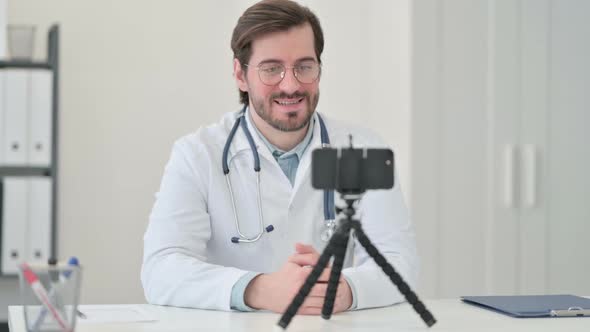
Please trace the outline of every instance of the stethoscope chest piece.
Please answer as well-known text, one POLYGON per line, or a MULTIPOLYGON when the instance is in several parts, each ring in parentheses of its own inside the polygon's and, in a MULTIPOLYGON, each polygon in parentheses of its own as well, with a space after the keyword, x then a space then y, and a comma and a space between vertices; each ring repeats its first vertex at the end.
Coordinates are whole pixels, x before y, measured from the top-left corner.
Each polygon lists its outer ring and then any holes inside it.
POLYGON ((325 242, 328 242, 335 232, 336 222, 335 220, 325 220, 324 230, 322 232, 320 236, 320 239, 325 242))

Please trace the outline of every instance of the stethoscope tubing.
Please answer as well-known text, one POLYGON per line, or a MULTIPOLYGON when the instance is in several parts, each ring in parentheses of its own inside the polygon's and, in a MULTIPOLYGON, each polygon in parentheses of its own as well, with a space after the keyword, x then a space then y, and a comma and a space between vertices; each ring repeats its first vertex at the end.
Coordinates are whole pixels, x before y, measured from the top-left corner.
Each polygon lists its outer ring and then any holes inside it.
MULTIPOLYGON (((253 137, 248 129, 245 117, 248 106, 244 106, 241 112, 231 129, 224 147, 222 157, 222 166, 230 196, 236 229, 238 233, 239 237, 232 237, 230 242, 237 243, 252 243, 258 241, 265 232, 270 232, 274 230, 274 225, 264 226, 262 207, 260 184, 260 159, 253 137), (241 232, 239 220, 237 212, 237 208, 229 174, 230 171, 228 162, 229 148, 238 129, 240 126, 247 139, 253 156, 254 165, 254 169, 257 179, 257 199, 259 223, 259 231, 254 237, 249 237, 241 232)), ((326 232, 327 238, 331 237, 334 230, 335 224, 334 190, 325 190, 323 200, 325 221, 327 228, 326 232)), ((321 141, 322 147, 330 147, 330 142, 326 127, 322 117, 318 114, 320 126, 321 141)))

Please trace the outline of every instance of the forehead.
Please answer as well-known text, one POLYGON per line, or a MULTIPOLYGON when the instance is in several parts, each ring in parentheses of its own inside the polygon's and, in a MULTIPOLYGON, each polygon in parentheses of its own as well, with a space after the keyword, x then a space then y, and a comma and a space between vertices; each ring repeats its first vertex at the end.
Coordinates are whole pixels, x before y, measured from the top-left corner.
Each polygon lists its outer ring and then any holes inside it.
POLYGON ((262 61, 275 60, 285 63, 292 63, 300 59, 312 57, 317 60, 315 52, 313 31, 309 23, 294 27, 286 31, 276 32, 266 34, 254 40, 251 47, 252 51, 250 63, 257 64, 262 61))

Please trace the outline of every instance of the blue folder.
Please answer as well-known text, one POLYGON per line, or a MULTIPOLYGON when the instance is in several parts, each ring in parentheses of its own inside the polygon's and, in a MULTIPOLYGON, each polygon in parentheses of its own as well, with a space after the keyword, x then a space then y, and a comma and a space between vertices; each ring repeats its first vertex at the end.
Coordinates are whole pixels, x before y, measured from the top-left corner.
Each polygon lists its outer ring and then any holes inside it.
POLYGON ((522 318, 547 317, 564 317, 569 316, 573 317, 582 316, 590 316, 590 299, 572 295, 528 295, 526 296, 465 296, 461 298, 464 302, 509 315, 513 317, 522 318))

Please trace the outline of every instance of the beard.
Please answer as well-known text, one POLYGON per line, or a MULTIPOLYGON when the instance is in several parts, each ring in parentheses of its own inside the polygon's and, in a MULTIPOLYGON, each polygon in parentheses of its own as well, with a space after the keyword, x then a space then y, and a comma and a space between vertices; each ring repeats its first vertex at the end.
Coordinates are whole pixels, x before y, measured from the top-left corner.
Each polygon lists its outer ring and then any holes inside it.
POLYGON ((257 114, 272 127, 280 131, 289 132, 297 131, 307 126, 312 116, 319 101, 319 90, 317 94, 311 95, 306 92, 296 92, 290 95, 283 93, 284 92, 271 95, 268 100, 260 99, 250 99, 253 105, 257 114), (280 113, 280 115, 286 115, 287 119, 282 119, 273 112, 274 99, 283 98, 287 99, 304 98, 302 107, 304 107, 304 111, 297 111, 285 113, 280 113))

